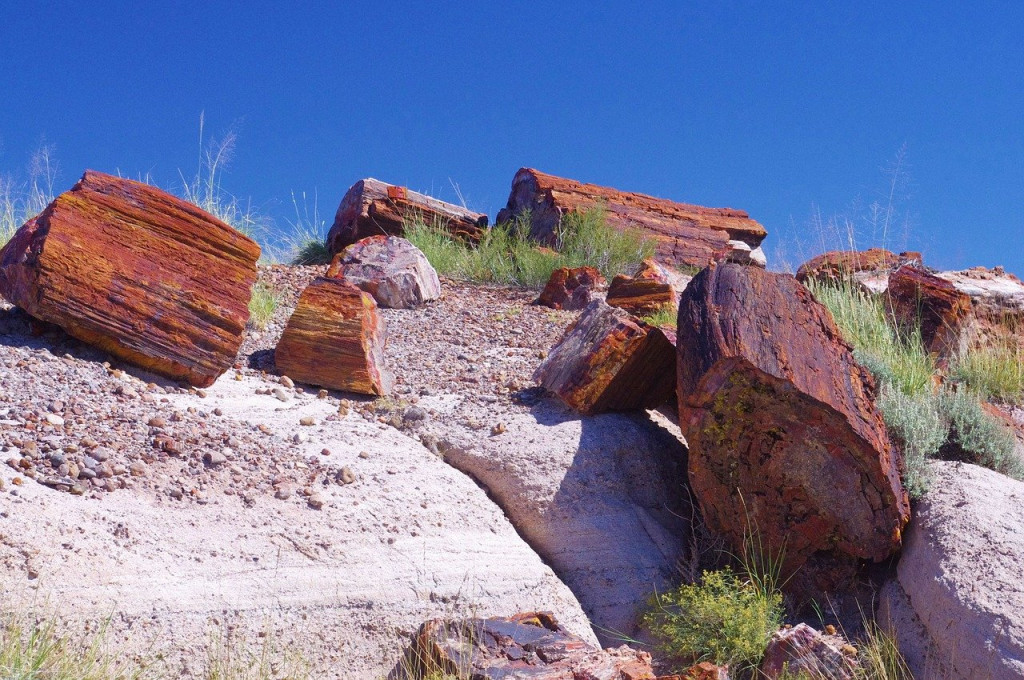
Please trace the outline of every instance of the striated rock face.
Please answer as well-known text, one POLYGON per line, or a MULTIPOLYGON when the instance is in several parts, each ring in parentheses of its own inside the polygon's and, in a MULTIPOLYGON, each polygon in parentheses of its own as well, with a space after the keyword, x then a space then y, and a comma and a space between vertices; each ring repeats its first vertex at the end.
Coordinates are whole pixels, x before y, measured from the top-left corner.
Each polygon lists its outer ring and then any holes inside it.
POLYGON ((549 612, 527 612, 508 617, 478 618, 458 621, 432 620, 425 622, 416 634, 411 656, 423 676, 438 674, 474 680, 495 680, 501 678, 517 678, 535 680, 609 679, 620 680, 655 680, 650 654, 623 646, 613 649, 601 650, 565 631, 549 612))
POLYGON ((422 252, 406 239, 389 236, 371 236, 349 246, 335 256, 327 273, 328 277, 342 279, 369 293, 381 307, 407 309, 439 298, 441 294, 440 282, 436 272, 422 252))
POLYGON ((831 680, 854 680, 858 665, 854 649, 838 636, 826 635, 801 622, 794 627, 776 632, 772 637, 766 649, 760 670, 764 678, 772 679, 798 676, 802 673, 812 678, 827 678, 831 680))
POLYGON ((952 283, 956 290, 970 297, 973 314, 972 322, 965 330, 962 342, 967 347, 1001 346, 1009 345, 1011 349, 1024 350, 1024 281, 998 267, 991 269, 978 267, 961 271, 940 272, 935 275, 952 283))
POLYGON ((968 295, 957 290, 953 284, 920 268, 912 266, 902 266, 894 270, 889 276, 887 292, 888 309, 898 327, 908 333, 919 325, 925 349, 942 357, 948 357, 959 349, 962 331, 971 318, 971 301, 968 295))
POLYGON ((275 352, 275 363, 278 370, 299 382, 361 394, 384 395, 389 392, 393 381, 391 373, 384 367, 383 352, 386 341, 384 322, 372 297, 355 286, 340 280, 320 277, 302 291, 296 310, 289 319, 275 352))
POLYGON ((386 235, 402 235, 404 219, 414 217, 421 217, 427 225, 437 223, 454 235, 473 242, 478 241, 488 222, 486 215, 470 211, 460 206, 435 199, 399 186, 390 185, 371 178, 359 181, 350 188, 341 201, 333 224, 327 235, 327 245, 330 252, 336 254, 349 245, 369 236, 386 235))
POLYGON ((654 313, 664 306, 676 304, 677 293, 670 281, 670 277, 667 271, 653 259, 645 259, 634 276, 619 275, 615 276, 609 288, 606 301, 611 306, 621 308, 636 316, 643 316, 654 313))
POLYGON ((606 285, 606 281, 599 271, 593 267, 586 266, 577 268, 559 268, 553 271, 545 287, 534 304, 562 310, 579 310, 585 308, 593 299, 593 292, 606 285))
POLYGON ((817 256, 800 266, 796 274, 797 280, 804 284, 807 280, 834 281, 850 278, 861 272, 872 272, 889 271, 903 264, 922 264, 921 254, 916 252, 903 252, 898 255, 885 249, 874 248, 863 251, 830 251, 817 256))
POLYGON ((718 264, 695 276, 680 300, 678 333, 678 392, 681 428, 689 444, 689 477, 710 528, 725 533, 736 546, 742 545, 748 520, 756 525, 761 541, 773 555, 784 555, 786 570, 793 571, 819 550, 865 559, 883 560, 899 548, 902 528, 910 517, 908 499, 899 477, 899 463, 874 402, 874 383, 868 372, 857 364, 828 312, 792 277, 734 264, 718 264))
POLYGON ((626 312, 597 300, 592 302, 569 328, 534 374, 534 381, 556 394, 568 405, 583 414, 653 408, 672 400, 675 353, 673 339, 664 331, 637 320, 626 312))
POLYGON ((79 182, 22 227, 0 253, 0 295, 40 320, 55 324, 71 335, 152 372, 201 387, 208 386, 231 365, 242 341, 260 248, 255 242, 203 211, 152 186, 87 170, 79 182))
POLYGON ((552 245, 562 215, 572 211, 580 212, 595 208, 605 208, 609 224, 618 229, 635 228, 657 243, 656 257, 660 262, 673 266, 704 266, 711 261, 729 255, 729 240, 741 241, 755 250, 767 234, 763 226, 751 219, 746 212, 727 208, 711 208, 675 202, 558 177, 523 167, 515 175, 507 205, 497 216, 498 223, 505 222, 526 211, 530 212, 531 238, 552 245))

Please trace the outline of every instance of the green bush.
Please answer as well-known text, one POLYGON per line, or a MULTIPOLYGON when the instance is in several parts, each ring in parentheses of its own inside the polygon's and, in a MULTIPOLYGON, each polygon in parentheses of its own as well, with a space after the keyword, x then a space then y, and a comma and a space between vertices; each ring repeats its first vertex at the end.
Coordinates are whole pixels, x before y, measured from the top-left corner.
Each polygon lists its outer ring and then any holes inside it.
POLYGON ((677 325, 678 309, 675 304, 669 303, 662 306, 652 313, 640 318, 647 323, 654 326, 670 326, 674 329, 677 325))
POLYGON ((783 616, 782 597, 778 590, 761 587, 756 579, 742 577, 727 567, 717 571, 704 571, 701 583, 682 585, 675 591, 655 597, 654 606, 645 618, 645 623, 659 642, 659 647, 668 657, 684 666, 703 661, 711 661, 717 664, 728 664, 738 669, 754 667, 759 661, 770 637, 781 625, 783 616))
POLYGON ((924 392, 914 395, 907 395, 887 383, 882 383, 877 403, 885 421, 889 434, 901 448, 906 466, 905 486, 912 498, 918 498, 926 492, 929 484, 926 461, 935 457, 946 440, 949 432, 949 426, 942 416, 938 398, 934 393, 924 392))
POLYGON ((1015 453, 1015 437, 1010 430, 985 411, 976 395, 966 391, 947 392, 940 395, 939 404, 943 415, 949 425, 949 433, 946 445, 940 451, 940 455, 945 458, 959 459, 985 467, 1017 479, 1024 479, 1024 464, 1015 453))
POLYGON ((968 350, 959 354, 954 360, 949 372, 952 379, 979 393, 985 398, 1010 403, 1024 403, 1024 349, 1007 345, 968 350))
POLYGON ((248 307, 250 314, 249 323, 254 327, 261 330, 265 329, 273 317, 280 302, 280 295, 267 285, 258 281, 253 287, 248 307))

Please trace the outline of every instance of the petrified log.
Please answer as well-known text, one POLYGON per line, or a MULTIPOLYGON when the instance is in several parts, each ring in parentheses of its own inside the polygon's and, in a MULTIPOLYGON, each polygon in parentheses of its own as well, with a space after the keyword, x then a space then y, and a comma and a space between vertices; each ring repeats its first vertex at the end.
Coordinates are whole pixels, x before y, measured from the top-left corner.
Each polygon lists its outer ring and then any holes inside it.
POLYGON ((634 276, 619 275, 615 276, 609 288, 606 301, 609 305, 621 308, 637 316, 649 315, 668 305, 676 305, 677 293, 671 282, 668 272, 653 259, 645 259, 634 276))
POLYGON ((939 272, 937 276, 951 282, 956 290, 970 296, 973 313, 971 323, 966 326, 961 341, 962 346, 974 349, 993 348, 999 351, 1024 352, 1024 283, 1016 276, 999 267, 992 268, 977 267, 960 271, 939 272))
POLYGON ((405 219, 421 218, 427 225, 438 224, 455 236, 471 242, 478 242, 488 223, 487 216, 407 189, 368 178, 359 181, 350 188, 341 201, 333 224, 327 236, 327 247, 333 255, 349 245, 366 237, 384 234, 399 236, 403 235, 405 219))
POLYGON ((497 223, 509 221, 527 210, 530 215, 530 237, 549 246, 555 244, 557 229, 563 214, 599 208, 606 211, 608 223, 618 229, 634 228, 656 243, 656 257, 661 263, 684 267, 703 267, 713 260, 726 257, 730 251, 729 240, 739 240, 756 250, 766 235, 765 229, 744 211, 727 208, 709 208, 583 183, 546 174, 533 169, 522 168, 515 175, 507 205, 498 215, 497 223))
POLYGON ((673 338, 667 331, 639 321, 623 310, 611 307, 600 300, 594 300, 566 332, 534 374, 534 380, 558 396, 572 408, 584 414, 652 408, 670 402, 674 395, 675 354, 673 338))
POLYGON ((261 249, 255 242, 198 208, 149 185, 88 170, 71 190, 60 195, 39 215, 26 223, 0 252, 0 294, 36 318, 59 326, 71 335, 152 372, 205 388, 234 362, 249 314, 248 303, 261 249))
POLYGON ((562 310, 581 310, 591 303, 594 291, 605 285, 606 281, 599 271, 593 267, 586 266, 577 268, 562 267, 553 271, 545 287, 534 304, 562 310))
POLYGON ((476 618, 452 621, 435 619, 420 625, 409 657, 418 677, 450 676, 475 680, 492 680, 496 678, 528 678, 532 680, 566 680, 570 678, 614 678, 618 680, 655 680, 650 654, 622 645, 618 648, 602 650, 565 631, 549 612, 527 612, 508 617, 476 618))
POLYGON ((809 260, 800 266, 796 274, 797 280, 804 284, 811 279, 823 282, 835 282, 851 278, 859 272, 875 272, 888 271, 905 264, 922 264, 921 254, 917 252, 904 252, 897 254, 884 249, 874 248, 863 251, 828 251, 809 260))
POLYGON ((968 295, 957 290, 953 283, 932 274, 919 267, 903 266, 890 273, 886 295, 888 303, 887 307, 896 325, 905 333, 909 333, 919 326, 923 343, 928 351, 942 357, 949 357, 960 348, 961 334, 971 315, 971 300, 968 295))
POLYGON ((882 561, 900 547, 901 531, 909 518, 909 501, 900 479, 900 462, 873 401, 876 385, 868 372, 854 361, 850 346, 843 340, 830 314, 793 277, 733 264, 717 264, 697 274, 681 297, 678 330, 678 389, 680 425, 689 444, 689 477, 710 528, 725 533, 738 548, 752 530, 773 557, 783 556, 789 573, 818 551, 882 561))
POLYGON ((384 322, 372 297, 352 284, 336 279, 319 277, 307 286, 301 294, 295 311, 290 318, 275 351, 275 362, 277 369, 296 381, 344 391, 374 395, 387 395, 394 379, 384 365, 383 352, 386 342, 384 322))
POLYGON ((422 252, 406 239, 382 235, 365 238, 347 247, 334 257, 327 273, 328 277, 342 279, 371 294, 380 307, 406 309, 415 307, 425 302, 438 299, 441 294, 440 282, 436 272, 422 252))

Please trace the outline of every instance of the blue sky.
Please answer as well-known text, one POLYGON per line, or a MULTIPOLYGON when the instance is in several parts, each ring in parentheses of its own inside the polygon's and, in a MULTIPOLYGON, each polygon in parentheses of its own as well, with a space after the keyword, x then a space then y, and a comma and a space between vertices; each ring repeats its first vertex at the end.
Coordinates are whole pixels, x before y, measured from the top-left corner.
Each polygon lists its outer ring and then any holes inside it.
MULTIPOLYGON (((688 202, 745 209, 769 229, 768 258, 796 263, 819 241, 812 213, 862 215, 871 202, 889 203, 888 169, 904 149, 890 247, 922 249, 927 263, 944 268, 1002 264, 1024 277, 1024 3, 760 3, 587 3, 550 9, 538 3, 503 2, 458 9, 454 3, 187 3, 27 3, 0 0, 3 66, 0 70, 0 173, 22 175, 34 149, 50 143, 61 166, 59 188, 68 188, 86 167, 151 179, 172 189, 196 169, 200 111, 210 135, 237 132, 237 148, 223 186, 282 224, 293 215, 290 193, 315 195, 328 225, 346 188, 367 175, 453 200, 457 183, 468 206, 494 215, 505 203, 514 171, 520 166, 688 202)), ((862 230, 859 246, 882 243, 862 230)))

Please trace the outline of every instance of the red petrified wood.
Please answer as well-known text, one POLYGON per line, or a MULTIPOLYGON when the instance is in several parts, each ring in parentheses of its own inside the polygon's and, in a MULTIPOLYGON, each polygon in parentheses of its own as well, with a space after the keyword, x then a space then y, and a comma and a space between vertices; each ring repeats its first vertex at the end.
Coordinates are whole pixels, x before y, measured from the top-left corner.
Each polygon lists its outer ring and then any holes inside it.
POLYGON ((741 241, 756 249, 767 234, 765 229, 744 211, 727 208, 710 208, 676 202, 558 177, 523 167, 515 175, 507 205, 497 216, 499 224, 528 211, 530 216, 530 236, 537 241, 553 246, 562 214, 600 208, 606 210, 608 223, 618 229, 635 228, 657 243, 656 257, 660 262, 673 266, 704 266, 714 259, 724 257, 729 253, 729 240, 741 241))
POLYGON ((435 199, 425 195, 369 178, 359 181, 350 188, 341 201, 333 224, 327 236, 327 246, 332 255, 338 253, 347 246, 366 237, 385 234, 403 236, 405 219, 422 219, 426 225, 438 224, 454 235, 472 242, 478 242, 489 221, 486 215, 470 211, 460 206, 435 199))
POLYGON ((577 268, 562 267, 553 271, 545 287, 534 304, 562 310, 579 310, 585 308, 592 300, 592 293, 597 289, 605 285, 606 281, 599 271, 593 267, 586 266, 577 268))
POLYGON ((850 346, 844 342, 829 313, 793 277, 732 264, 719 264, 706 269, 695 277, 681 297, 678 330, 678 390, 681 428, 689 443, 689 479, 710 527, 725 534, 739 547, 752 529, 773 556, 784 556, 787 572, 798 568, 813 552, 824 551, 878 561, 900 548, 902 530, 909 518, 909 502, 899 476, 900 465, 873 401, 875 386, 869 373, 854 361, 850 346))
POLYGON ((670 401, 674 395, 675 353, 673 345, 674 337, 668 332, 639 321, 623 310, 611 307, 600 300, 594 300, 566 332, 534 374, 534 380, 548 390, 558 395, 567 405, 584 414, 657 407, 670 401))
POLYGON ((302 293, 295 311, 290 318, 275 351, 275 363, 278 370, 299 382, 351 392, 385 396, 390 390, 393 379, 383 362, 383 352, 386 342, 384 323, 373 297, 341 279, 316 278, 302 293))
POLYGON ((891 270, 905 263, 921 263, 921 254, 916 252, 903 252, 898 255, 885 249, 873 248, 863 251, 830 251, 814 257, 800 266, 796 274, 797 280, 804 283, 811 279, 822 281, 839 281, 859 272, 891 270))
POLYGON ((903 266, 890 273, 886 295, 889 310, 898 326, 905 332, 911 332, 920 326, 922 340, 927 350, 942 357, 949 357, 959 349, 962 328, 970 320, 972 309, 970 296, 957 290, 952 283, 915 266, 903 266))
POLYGON ((621 308, 637 316, 643 316, 654 313, 663 307, 676 304, 677 292, 670 282, 669 274, 654 259, 646 259, 634 276, 619 275, 615 276, 609 288, 606 301, 609 305, 621 308))
POLYGON ((202 387, 208 386, 232 364, 241 343, 260 249, 255 242, 198 208, 149 185, 87 170, 79 182, 49 205, 40 215, 26 223, 0 252, 0 294, 36 318, 62 327, 68 334, 155 373, 202 387))

